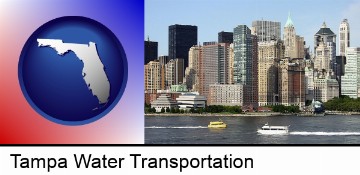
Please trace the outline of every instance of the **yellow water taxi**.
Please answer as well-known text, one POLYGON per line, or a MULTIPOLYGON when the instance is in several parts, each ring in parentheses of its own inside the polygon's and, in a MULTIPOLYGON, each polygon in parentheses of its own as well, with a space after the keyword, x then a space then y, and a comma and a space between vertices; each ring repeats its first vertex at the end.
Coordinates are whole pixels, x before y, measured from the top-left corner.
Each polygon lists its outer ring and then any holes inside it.
POLYGON ((209 126, 208 124, 208 128, 226 128, 227 127, 227 123, 226 125, 223 121, 219 120, 221 121, 219 121, 210 122, 209 126))

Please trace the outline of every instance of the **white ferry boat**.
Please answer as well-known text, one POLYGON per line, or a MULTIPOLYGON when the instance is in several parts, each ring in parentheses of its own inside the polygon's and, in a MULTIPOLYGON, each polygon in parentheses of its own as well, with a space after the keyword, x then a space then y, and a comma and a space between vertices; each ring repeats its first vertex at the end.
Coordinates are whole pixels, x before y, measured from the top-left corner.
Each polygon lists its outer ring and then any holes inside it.
POLYGON ((270 134, 268 135, 275 134, 273 135, 278 134, 288 134, 289 131, 288 130, 289 126, 270 126, 267 124, 264 125, 264 126, 257 130, 258 133, 263 134, 270 134))

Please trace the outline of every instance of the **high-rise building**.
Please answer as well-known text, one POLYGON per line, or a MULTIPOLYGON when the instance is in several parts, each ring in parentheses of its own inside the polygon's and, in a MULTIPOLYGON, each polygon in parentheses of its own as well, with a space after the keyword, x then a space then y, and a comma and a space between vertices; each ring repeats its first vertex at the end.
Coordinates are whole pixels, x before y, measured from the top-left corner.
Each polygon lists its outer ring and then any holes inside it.
POLYGON ((222 84, 226 84, 228 81, 229 72, 230 44, 228 43, 207 43, 202 46, 200 59, 199 64, 199 79, 200 81, 199 86, 199 90, 200 94, 207 97, 209 90, 209 85, 218 83, 222 84))
POLYGON ((263 42, 268 41, 281 39, 281 23, 279 22, 271 21, 257 20, 252 22, 252 34, 256 35, 258 36, 258 40, 259 42, 263 42))
POLYGON ((295 28, 290 16, 290 13, 289 13, 287 21, 284 28, 284 33, 283 37, 284 39, 285 53, 285 57, 296 58, 295 55, 295 51, 296 35, 295 28))
POLYGON ((295 46, 296 50, 295 51, 295 55, 296 57, 294 58, 306 58, 306 53, 305 42, 304 37, 297 35, 296 34, 296 39, 295 46))
POLYGON ((303 59, 293 59, 285 58, 280 61, 279 66, 279 100, 282 105, 288 106, 293 105, 303 107, 305 106, 305 79, 304 64, 305 66, 303 59))
POLYGON ((244 105, 248 105, 253 102, 257 103, 256 102, 256 95, 253 94, 253 90, 254 82, 256 85, 256 78, 254 78, 254 70, 256 74, 256 70, 254 68, 255 64, 253 59, 256 58, 254 51, 254 47, 253 45, 256 38, 251 34, 251 30, 245 25, 239 25, 234 28, 234 50, 233 73, 233 80, 234 84, 244 84, 244 105))
POLYGON ((339 84, 339 95, 343 95, 341 93, 341 88, 342 88, 341 84, 342 80, 342 76, 344 76, 345 72, 345 65, 346 61, 346 57, 345 55, 343 56, 336 56, 336 60, 335 73, 334 72, 335 76, 335 77, 339 84))
POLYGON ((199 64, 201 53, 201 46, 194 46, 189 49, 189 66, 186 68, 185 73, 184 84, 186 84, 187 88, 192 90, 193 91, 198 92, 199 90, 199 64))
POLYGON ((312 101, 314 98, 314 70, 310 67, 305 67, 305 78, 304 76, 305 82, 305 100, 308 101, 306 100, 312 101))
POLYGON ((314 61, 314 67, 317 71, 322 72, 327 72, 332 71, 331 64, 331 47, 329 47, 322 42, 320 42, 318 46, 317 46, 315 51, 316 53, 316 57, 314 61))
POLYGON ((160 83, 161 89, 164 90, 166 89, 166 66, 165 68, 166 64, 170 61, 169 60, 168 56, 159 56, 158 58, 160 69, 161 82, 160 83))
POLYGON ((174 24, 176 25, 173 25, 169 26, 169 58, 171 59, 180 58, 184 59, 184 68, 188 67, 188 54, 189 50, 192 46, 197 45, 197 26, 174 24))
POLYGON ((158 58, 160 65, 166 65, 169 61, 170 60, 168 56, 161 55, 163 56, 159 56, 158 58))
POLYGON ((223 84, 227 84, 229 77, 228 79, 229 74, 229 70, 230 64, 229 66, 230 52, 230 43, 219 43, 217 44, 218 50, 218 71, 219 69, 218 83, 223 84))
POLYGON ((218 35, 218 43, 233 43, 233 32, 227 32, 221 31, 223 32, 219 32, 218 35))
POLYGON ((183 84, 184 70, 184 60, 179 58, 175 58, 177 59, 171 59, 165 66, 166 73, 165 78, 165 83, 167 88, 170 88, 172 84, 173 85, 183 84))
POLYGON ((284 44, 279 40, 277 41, 263 42, 259 42, 258 47, 258 102, 259 106, 274 105, 279 104, 278 83, 278 62, 284 58, 284 44))
POLYGON ((252 84, 252 47, 253 41, 252 43, 251 33, 250 29, 245 25, 240 25, 235 28, 234 29, 234 73, 233 71, 234 77, 234 82, 235 84, 240 83, 248 85, 252 84))
POLYGON ((320 72, 335 72, 334 70, 336 59, 336 35, 327 27, 325 22, 324 22, 320 29, 314 36, 314 44, 315 58, 315 62, 318 62, 318 64, 315 63, 315 69, 320 72), (316 67, 319 66, 321 67, 316 67))
POLYGON ((148 41, 145 41, 145 51, 144 55, 145 57, 144 61, 144 65, 148 64, 149 62, 157 59, 158 57, 158 42, 152 41, 151 42, 148 38, 148 41))
POLYGON ((294 58, 303 58, 305 57, 304 46, 304 38, 297 35, 296 34, 295 26, 294 25, 289 14, 287 21, 284 28, 284 37, 285 53, 285 57, 294 58))
POLYGON ((160 64, 157 60, 155 61, 151 61, 147 64, 145 65, 144 74, 144 79, 145 91, 148 93, 156 93, 158 89, 159 91, 161 88, 161 75, 160 68, 160 64))
POLYGON ((229 47, 229 59, 228 66, 229 64, 228 71, 228 77, 227 84, 234 84, 233 78, 234 78, 233 72, 234 68, 234 45, 232 42, 229 47))
POLYGON ((360 66, 360 48, 358 47, 348 47, 346 50, 346 58, 345 73, 341 78, 341 95, 346 95, 352 98, 356 98, 360 97, 360 70, 359 72, 360 66))
POLYGON ((199 93, 207 98, 207 97, 209 90, 209 85, 218 83, 219 77, 219 71, 218 66, 219 68, 218 51, 218 45, 203 45, 202 48, 199 64, 199 81, 200 79, 199 86, 199 93))
POLYGON ((317 77, 315 75, 314 80, 314 100, 323 102, 327 102, 327 101, 332 99, 335 97, 339 97, 339 85, 336 79, 332 78, 329 74, 325 76, 323 75, 321 75, 317 77))
MULTIPOLYGON (((250 101, 246 100, 245 99, 245 104, 249 104, 249 102, 252 106, 257 107, 258 105, 258 39, 256 35, 252 35, 252 58, 252 76, 253 74, 252 84, 250 87, 251 88, 250 95, 250 101)), ((246 85, 244 89, 248 88, 246 85)))
POLYGON ((347 19, 343 19, 343 20, 340 25, 339 30, 339 55, 341 56, 345 56, 346 48, 349 47, 350 47, 350 29, 349 24, 347 19))

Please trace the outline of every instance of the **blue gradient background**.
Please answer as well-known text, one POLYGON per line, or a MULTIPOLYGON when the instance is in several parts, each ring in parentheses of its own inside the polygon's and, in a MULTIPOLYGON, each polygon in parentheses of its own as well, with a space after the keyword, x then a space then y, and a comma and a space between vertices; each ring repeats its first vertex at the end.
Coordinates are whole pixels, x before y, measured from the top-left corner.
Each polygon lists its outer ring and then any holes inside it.
POLYGON ((0 90, 0 143, 121 143, 144 143, 143 86, 143 60, 144 50, 143 46, 144 30, 144 0, 121 1, 57 0, 50 1, 42 0, 6 0, 0 2, 0 20, 2 24, 0 30, 0 79, 1 83, 0 90), (63 16, 84 16, 95 20, 101 23, 111 30, 118 38, 122 44, 126 54, 128 63, 128 81, 123 95, 119 102, 112 111, 98 121, 86 125, 78 126, 66 126, 54 123, 44 118, 35 112, 27 102, 21 92, 17 75, 17 68, 20 54, 23 46, 30 35, 41 25, 53 19, 63 16))

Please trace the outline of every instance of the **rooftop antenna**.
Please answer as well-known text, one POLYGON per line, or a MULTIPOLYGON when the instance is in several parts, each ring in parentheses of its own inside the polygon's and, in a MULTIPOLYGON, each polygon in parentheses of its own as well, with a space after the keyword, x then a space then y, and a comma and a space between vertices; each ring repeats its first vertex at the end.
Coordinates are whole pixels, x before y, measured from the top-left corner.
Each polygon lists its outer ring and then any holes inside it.
POLYGON ((148 42, 149 40, 150 42, 149 38, 149 34, 147 37, 148 42))

